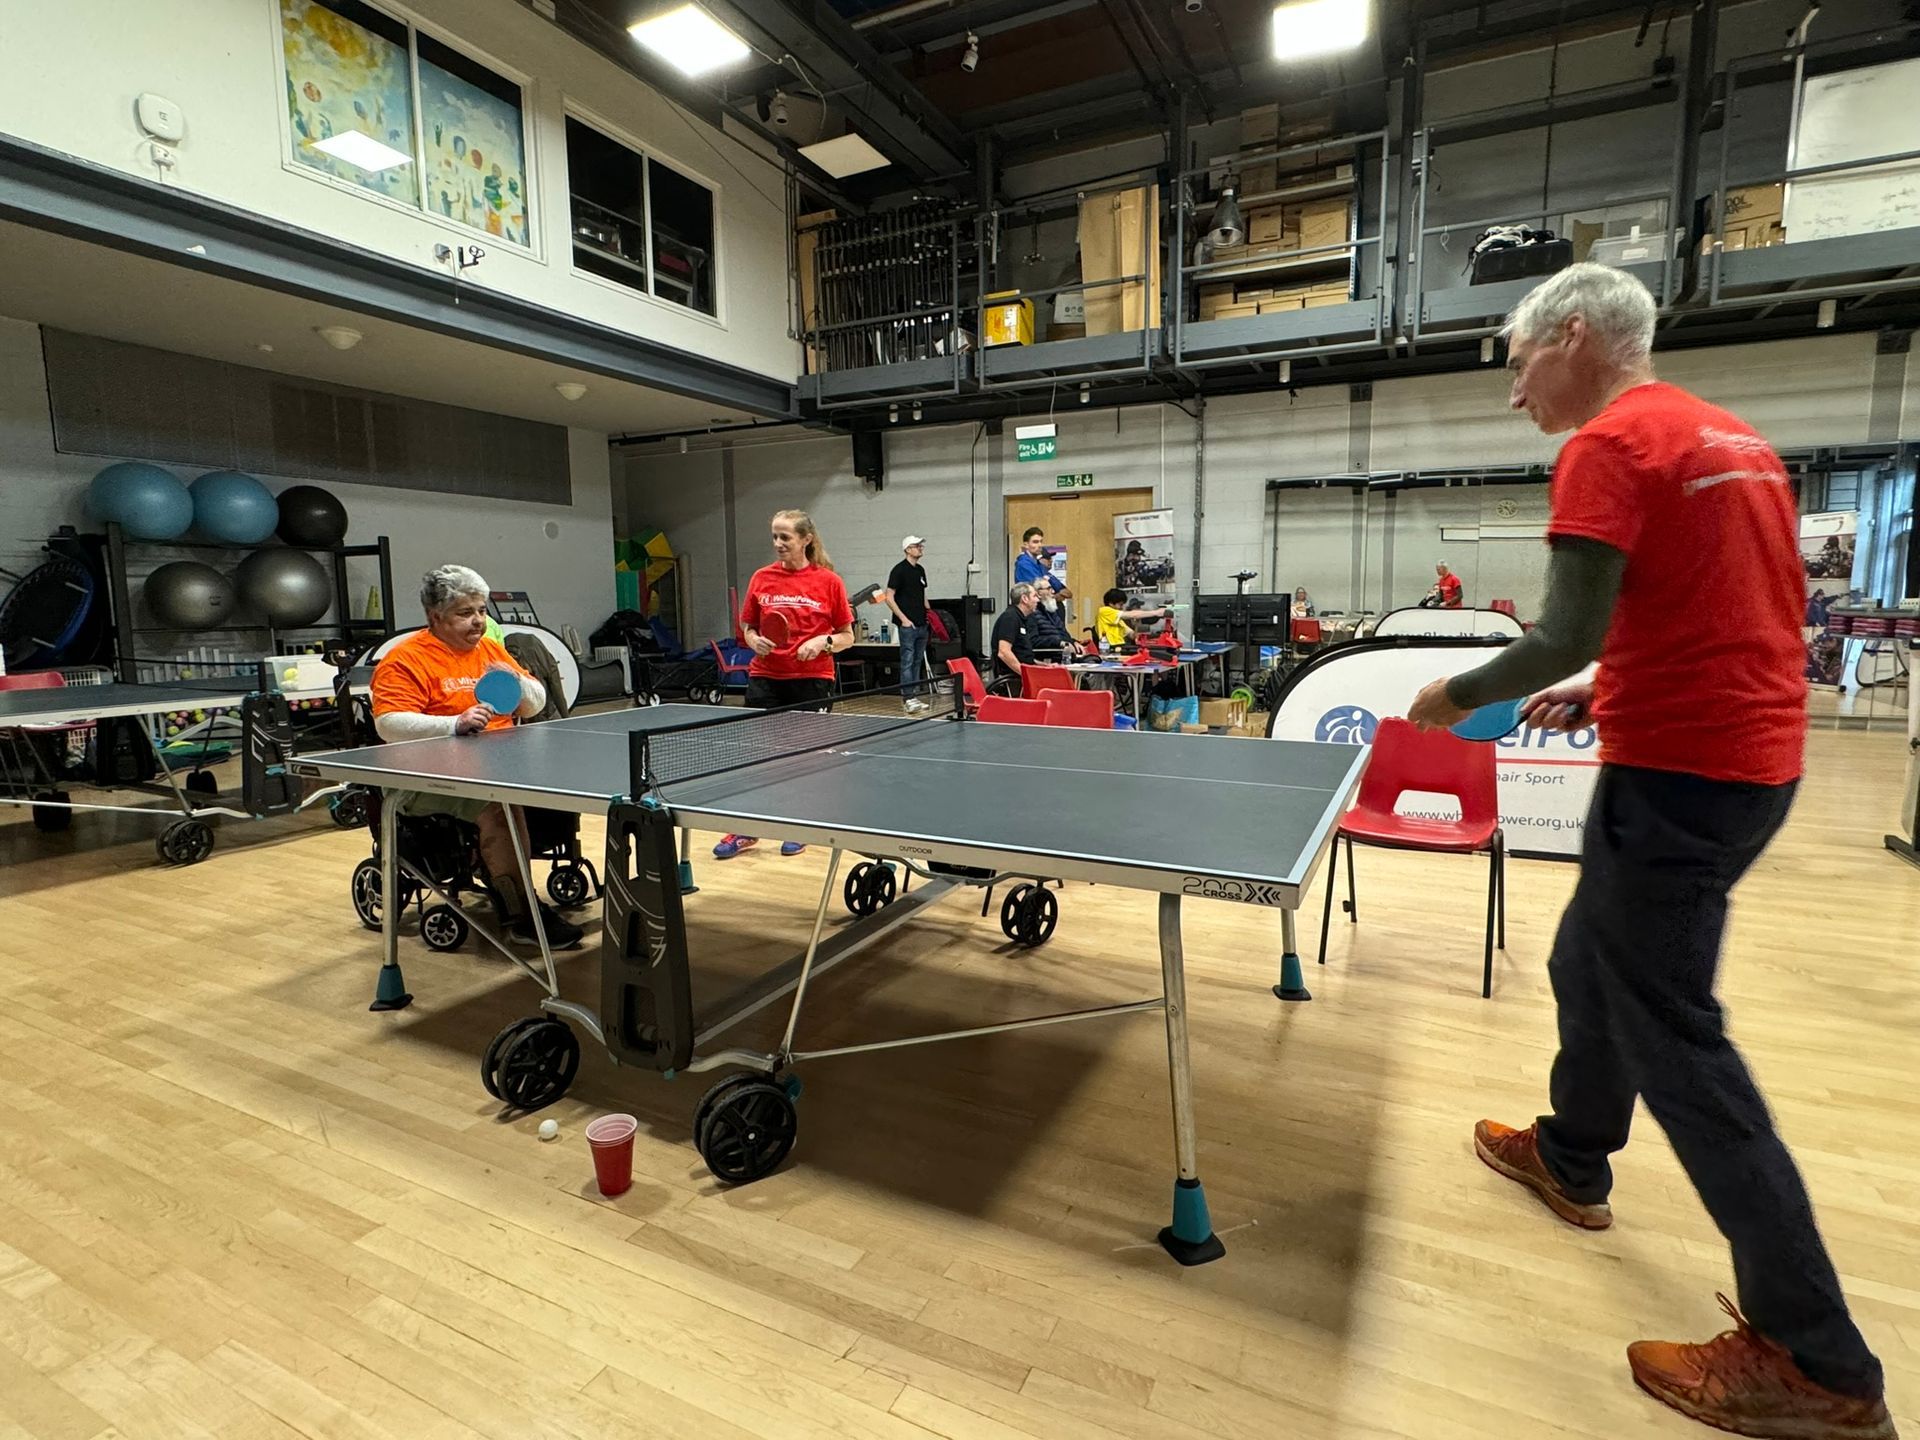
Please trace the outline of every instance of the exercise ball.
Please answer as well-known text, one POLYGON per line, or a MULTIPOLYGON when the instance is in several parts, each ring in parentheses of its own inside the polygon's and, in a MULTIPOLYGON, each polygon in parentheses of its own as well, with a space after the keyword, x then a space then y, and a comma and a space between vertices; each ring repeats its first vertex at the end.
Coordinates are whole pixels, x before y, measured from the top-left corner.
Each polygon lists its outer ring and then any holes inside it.
POLYGON ((207 472, 193 481, 189 488, 193 503, 194 527, 210 540, 233 545, 255 545, 273 534, 279 515, 273 494, 257 479, 240 471, 207 472))
POLYGON ((312 625, 322 618, 331 604, 330 582, 322 565, 304 550, 274 547, 253 551, 236 568, 233 578, 242 602, 278 628, 286 629, 312 625))
POLYGON ((148 609, 161 625, 180 630, 200 630, 218 625, 231 613, 237 599, 234 583, 211 566, 195 561, 178 561, 161 566, 147 577, 143 590, 148 609))
POLYGON ((284 490, 278 497, 278 536, 289 545, 312 548, 330 548, 343 543, 348 527, 348 516, 344 505, 329 491, 313 485, 297 485, 284 490))
POLYGON ((88 491, 88 507, 99 520, 117 522, 129 538, 153 541, 171 540, 183 535, 194 521, 194 504, 187 488, 173 473, 147 462, 118 462, 105 467, 94 476, 88 491))

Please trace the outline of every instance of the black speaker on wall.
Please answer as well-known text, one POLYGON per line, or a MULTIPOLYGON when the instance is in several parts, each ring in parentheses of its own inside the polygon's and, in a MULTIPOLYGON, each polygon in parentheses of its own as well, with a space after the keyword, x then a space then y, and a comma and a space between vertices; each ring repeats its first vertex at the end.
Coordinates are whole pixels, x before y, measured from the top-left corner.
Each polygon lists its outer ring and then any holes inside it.
POLYGON ((884 488, 884 447, 882 431, 855 431, 852 436, 853 467, 857 476, 876 490, 884 488))

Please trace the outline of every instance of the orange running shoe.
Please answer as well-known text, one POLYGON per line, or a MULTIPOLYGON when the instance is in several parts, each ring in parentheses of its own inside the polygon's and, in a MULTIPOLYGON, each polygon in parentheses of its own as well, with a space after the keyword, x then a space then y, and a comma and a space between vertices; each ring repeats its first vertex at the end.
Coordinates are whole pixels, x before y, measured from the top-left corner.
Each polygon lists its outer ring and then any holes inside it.
POLYGON ((1757 1333, 1724 1294, 1719 1301, 1737 1326, 1702 1344, 1644 1340, 1628 1346, 1628 1360, 1635 1381, 1650 1395, 1693 1419, 1731 1433, 1768 1440, 1897 1440, 1896 1430, 1883 1400, 1848 1397, 1818 1385, 1804 1375, 1785 1348, 1757 1333))
POLYGON ((1534 1191, 1553 1212, 1568 1223, 1587 1230, 1604 1230, 1612 1224, 1611 1208, 1606 1203, 1584 1204, 1571 1199, 1545 1166, 1538 1153, 1536 1125, 1519 1130, 1489 1119, 1477 1122, 1474 1132, 1475 1152, 1483 1162, 1498 1173, 1534 1191))

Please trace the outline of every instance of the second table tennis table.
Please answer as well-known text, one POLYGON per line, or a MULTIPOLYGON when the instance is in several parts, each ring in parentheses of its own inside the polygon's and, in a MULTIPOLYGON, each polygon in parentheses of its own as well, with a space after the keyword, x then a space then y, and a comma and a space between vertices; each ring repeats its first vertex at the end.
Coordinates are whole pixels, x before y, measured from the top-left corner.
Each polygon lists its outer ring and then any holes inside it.
MULTIPOLYGON (((400 854, 397 794, 437 795, 607 815, 606 889, 598 1008, 562 998, 551 950, 535 915, 542 967, 536 970, 478 922, 474 926, 544 986, 540 1016, 516 1021, 495 1037, 482 1068, 488 1088, 510 1105, 531 1110, 560 1098, 578 1070, 577 1026, 621 1062, 668 1074, 740 1067, 706 1094, 695 1113, 695 1141, 710 1170, 731 1184, 762 1177, 784 1161, 796 1135, 794 1066, 841 1055, 1159 1010, 1166 1021, 1177 1168, 1172 1221, 1159 1240, 1184 1265, 1221 1255, 1198 1176, 1185 995, 1181 908, 1188 897, 1260 905, 1280 912, 1284 949, 1277 995, 1303 1000, 1294 915, 1367 757, 1363 747, 994 725, 939 715, 727 711, 667 705, 581 716, 465 737, 420 740, 303 757, 304 773, 381 790, 381 895, 403 895, 402 884, 438 888, 400 854), (1045 943, 1058 919, 1057 880, 1081 880, 1157 893, 1162 993, 1136 1001, 821 1050, 795 1048, 807 985, 955 890, 1013 884, 1000 912, 1003 931, 1023 946, 1045 943), (806 948, 698 1016, 693 1013, 681 838, 690 831, 739 832, 831 848, 806 948), (717 1045, 722 1034, 790 994, 793 1000, 778 1048, 761 1051, 717 1045), (1120 838, 1190 815, 1178 842, 1120 851, 1120 838), (828 935, 826 920, 845 855, 862 856, 839 892, 856 919, 828 935), (1048 824, 1035 825, 1035 796, 1044 796, 1048 824)), ((379 1010, 408 1004, 398 964, 398 904, 383 904, 379 1010)), ((523 830, 512 825, 526 895, 533 895, 523 830)))

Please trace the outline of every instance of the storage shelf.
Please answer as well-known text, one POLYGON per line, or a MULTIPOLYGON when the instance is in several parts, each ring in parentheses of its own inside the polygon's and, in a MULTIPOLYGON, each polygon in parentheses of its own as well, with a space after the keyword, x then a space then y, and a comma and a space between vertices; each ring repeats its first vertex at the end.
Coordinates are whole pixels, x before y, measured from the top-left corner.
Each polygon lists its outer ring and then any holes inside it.
POLYGON ((1229 269, 1209 270, 1202 274, 1187 276, 1188 284, 1195 288, 1219 282, 1240 280, 1253 276, 1286 273, 1344 272, 1351 267, 1353 256, 1350 248, 1343 252, 1317 256, 1282 256, 1264 260, 1253 260, 1244 265, 1229 269))
POLYGON ((1245 194, 1236 193, 1236 199, 1242 209, 1263 208, 1276 204, 1329 197, 1354 191, 1356 178, 1349 176, 1329 180, 1281 188, 1269 191, 1245 194))

